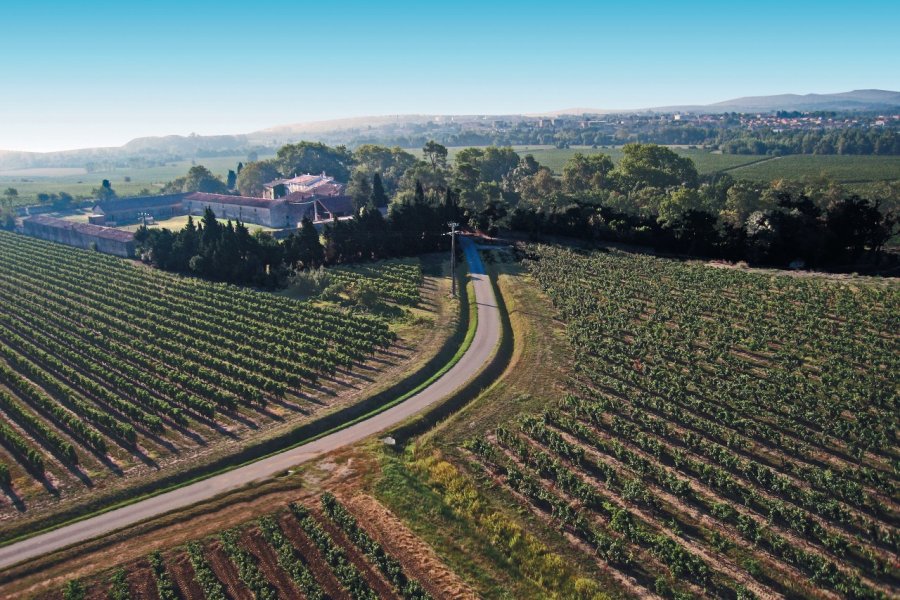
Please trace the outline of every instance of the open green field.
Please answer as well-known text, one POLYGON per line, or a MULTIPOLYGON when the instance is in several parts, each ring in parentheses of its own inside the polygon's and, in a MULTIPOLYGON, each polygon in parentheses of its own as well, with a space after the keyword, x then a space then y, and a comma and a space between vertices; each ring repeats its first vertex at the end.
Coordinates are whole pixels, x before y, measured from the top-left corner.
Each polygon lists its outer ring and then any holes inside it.
MULTIPOLYGON (((777 179, 789 179, 800 180, 810 177, 826 176, 843 183, 864 183, 900 180, 900 157, 888 156, 812 155, 795 155, 783 157, 773 157, 750 155, 719 154, 702 149, 672 146, 673 151, 694 161, 699 174, 709 174, 724 171, 736 178, 767 182, 777 179)), ((607 154, 617 163, 622 157, 621 147, 572 147, 562 149, 547 145, 512 146, 522 156, 532 154, 538 162, 549 168, 557 175, 561 174, 565 163, 576 153, 591 154, 600 153, 607 154)), ((452 147, 448 149, 451 162, 462 147, 452 147)), ((420 157, 421 150, 406 150, 420 157)))
POLYGON ((168 182, 185 175, 194 164, 205 166, 224 180, 229 169, 235 169, 238 162, 247 162, 246 156, 230 156, 228 157, 213 157, 168 163, 163 166, 143 168, 131 167, 87 173, 84 168, 52 168, 9 170, 0 170, 0 190, 12 187, 18 191, 18 204, 30 204, 35 202, 39 193, 55 193, 66 192, 78 198, 89 198, 92 190, 99 187, 103 179, 109 179, 113 188, 121 197, 137 195, 146 189, 155 194, 168 182))
MULTIPOLYGON (((513 146, 514 150, 522 156, 530 154, 541 164, 551 169, 555 174, 560 175, 566 162, 577 153, 588 154, 595 154, 600 153, 608 155, 617 163, 622 157, 621 147, 600 147, 576 146, 561 149, 551 145, 530 145, 526 146, 513 146)), ((764 159, 766 157, 738 155, 719 154, 700 149, 695 149, 677 146, 671 146, 672 150, 682 156, 687 156, 693 160, 701 174, 707 174, 745 165, 764 159)), ((450 162, 454 159, 455 155, 465 147, 448 147, 450 162)), ((422 156, 421 150, 406 150, 417 156, 422 156)))
POLYGON ((838 155, 792 155, 783 157, 776 157, 749 165, 733 168, 729 172, 733 177, 763 181, 770 181, 781 178, 794 179, 802 179, 808 177, 818 177, 824 175, 843 183, 857 183, 900 179, 900 156, 860 156, 838 155))

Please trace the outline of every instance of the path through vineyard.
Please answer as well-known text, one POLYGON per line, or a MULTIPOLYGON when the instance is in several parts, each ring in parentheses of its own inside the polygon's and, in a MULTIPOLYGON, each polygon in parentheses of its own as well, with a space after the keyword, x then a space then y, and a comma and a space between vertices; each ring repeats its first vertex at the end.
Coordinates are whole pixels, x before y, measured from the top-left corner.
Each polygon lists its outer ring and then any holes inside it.
POLYGON ((490 279, 486 274, 474 243, 463 237, 462 244, 468 262, 477 305, 477 328, 471 345, 459 361, 446 373, 422 391, 399 404, 358 423, 314 441, 241 467, 129 505, 0 548, 0 568, 7 568, 14 564, 82 542, 157 516, 201 502, 261 480, 339 448, 359 441, 401 422, 449 396, 473 377, 490 361, 501 335, 500 314, 490 279))

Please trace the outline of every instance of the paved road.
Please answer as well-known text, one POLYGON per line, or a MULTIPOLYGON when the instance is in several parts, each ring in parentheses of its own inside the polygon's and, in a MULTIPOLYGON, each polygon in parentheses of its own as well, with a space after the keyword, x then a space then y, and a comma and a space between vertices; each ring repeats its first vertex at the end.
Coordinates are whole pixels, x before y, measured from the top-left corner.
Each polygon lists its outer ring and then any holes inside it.
POLYGON ((336 449, 359 441, 398 423, 447 397, 480 371, 490 359, 501 337, 500 316, 493 289, 473 242, 465 238, 460 238, 473 279, 478 315, 477 329, 470 347, 456 365, 431 385, 405 401, 364 421, 306 444, 244 466, 136 503, 0 548, 0 569, 7 568, 17 563, 79 543, 174 510, 186 507, 266 478, 336 449))

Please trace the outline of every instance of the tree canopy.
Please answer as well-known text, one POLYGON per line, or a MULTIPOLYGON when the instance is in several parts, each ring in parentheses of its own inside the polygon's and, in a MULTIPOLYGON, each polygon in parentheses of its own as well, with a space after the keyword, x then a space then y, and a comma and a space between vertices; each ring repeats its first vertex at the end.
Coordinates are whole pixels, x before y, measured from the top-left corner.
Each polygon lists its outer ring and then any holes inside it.
POLYGON ((294 144, 288 144, 281 147, 278 151, 274 160, 282 174, 287 177, 293 177, 307 173, 316 174, 324 172, 340 181, 348 181, 353 163, 353 154, 344 146, 331 147, 319 142, 308 142, 304 141, 294 144))
POLYGON ((205 166, 199 165, 191 167, 186 175, 176 179, 166 185, 163 190, 164 193, 176 193, 199 192, 223 194, 227 193, 228 189, 225 183, 219 178, 214 175, 205 166))
POLYGON ((663 188, 682 185, 694 188, 698 182, 698 174, 693 162, 688 158, 680 156, 668 148, 652 144, 627 144, 622 148, 623 156, 616 169, 616 174, 621 180, 623 187, 634 189, 642 187, 654 187, 663 188))
POLYGON ((265 184, 279 178, 280 174, 274 161, 262 161, 250 162, 243 166, 238 175, 236 184, 237 188, 241 195, 246 196, 257 197, 262 196, 265 184))

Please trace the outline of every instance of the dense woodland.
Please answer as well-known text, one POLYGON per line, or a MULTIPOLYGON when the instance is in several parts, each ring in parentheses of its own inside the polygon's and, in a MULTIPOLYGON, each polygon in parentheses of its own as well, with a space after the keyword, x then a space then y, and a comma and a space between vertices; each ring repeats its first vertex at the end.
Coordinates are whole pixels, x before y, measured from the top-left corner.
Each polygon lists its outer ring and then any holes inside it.
POLYGON ((311 222, 304 222, 299 232, 280 243, 267 233, 252 233, 241 223, 218 224, 212 212, 178 232, 143 229, 136 235, 146 259, 164 269, 196 274, 216 280, 273 287, 283 285, 296 270, 441 250, 448 246, 447 223, 452 220, 493 235, 504 229, 530 236, 561 235, 595 241, 612 241, 647 245, 661 251, 776 266, 801 265, 814 268, 840 268, 887 264, 883 249, 897 230, 897 208, 849 194, 838 184, 828 181, 758 183, 735 180, 726 174, 700 176, 691 160, 659 145, 628 144, 617 166, 608 155, 574 155, 559 178, 529 155, 521 156, 510 147, 466 148, 449 160, 447 148, 433 141, 425 144, 421 160, 399 148, 365 145, 354 150, 306 142, 284 146, 273 159, 242 164, 232 182, 223 182, 199 166, 171 187, 185 190, 233 185, 243 194, 259 194, 262 184, 277 177, 324 171, 345 182, 358 212, 356 220, 331 222, 319 234, 311 222), (388 206, 386 218, 377 208, 388 206))

